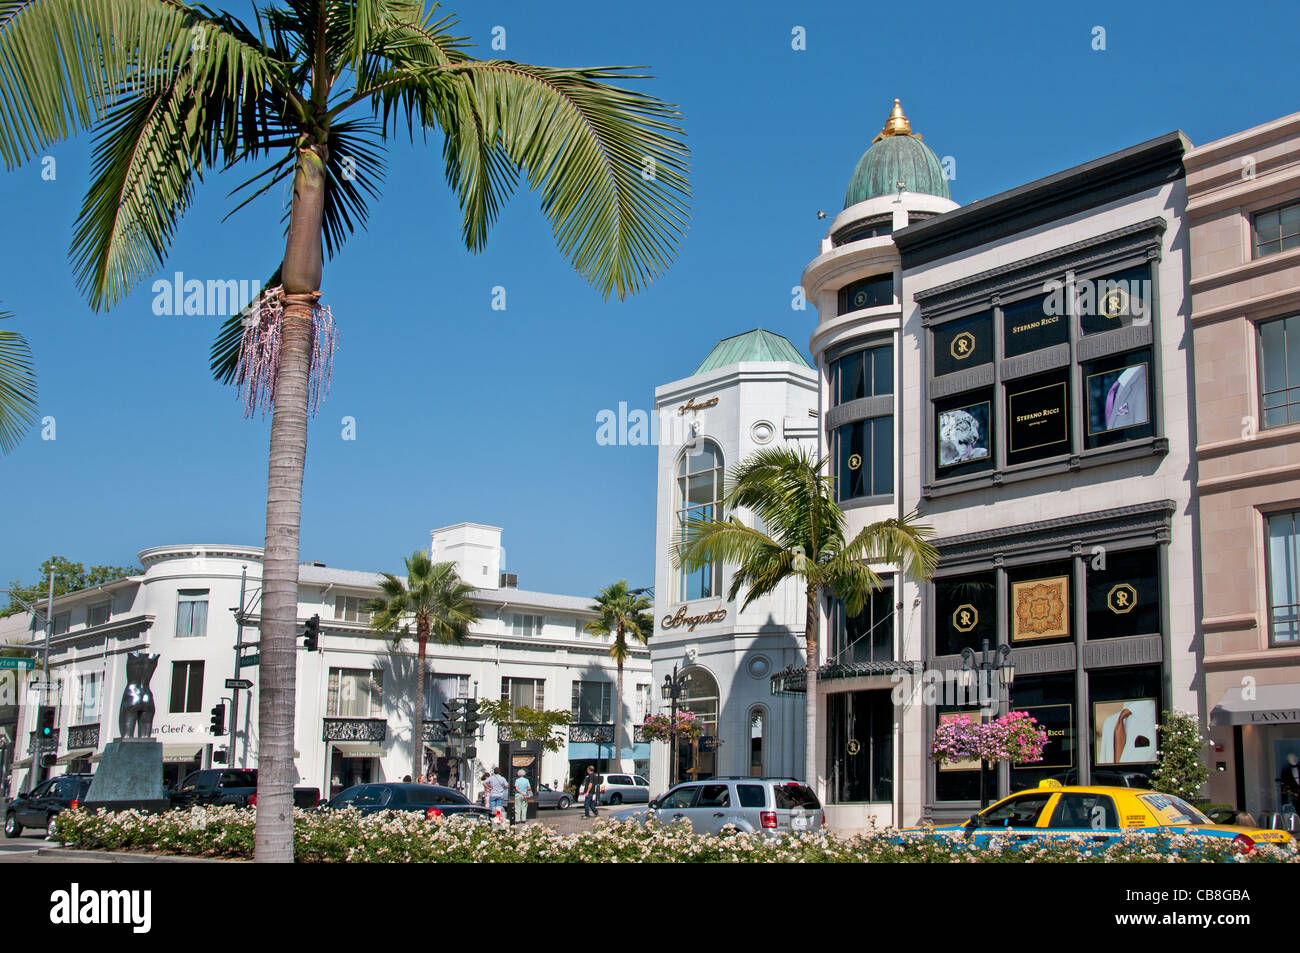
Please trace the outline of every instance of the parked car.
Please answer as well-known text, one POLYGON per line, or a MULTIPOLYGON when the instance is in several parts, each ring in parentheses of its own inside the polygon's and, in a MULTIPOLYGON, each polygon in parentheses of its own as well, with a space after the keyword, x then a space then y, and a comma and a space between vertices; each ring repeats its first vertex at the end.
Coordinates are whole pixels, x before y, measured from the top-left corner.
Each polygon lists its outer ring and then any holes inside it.
POLYGON ((552 808, 564 810, 571 806, 573 799, 571 795, 563 791, 558 791, 546 784, 540 784, 536 798, 539 810, 552 808))
POLYGON ((825 814, 815 793, 802 782, 788 778, 719 777, 679 784, 661 797, 650 801, 647 808, 619 811, 611 815, 612 819, 645 822, 652 819, 660 823, 669 824, 682 820, 688 820, 696 834, 720 834, 728 824, 741 832, 758 832, 772 836, 786 833, 816 831, 824 826, 825 814))
MULTIPOLYGON (((603 805, 619 805, 623 803, 648 803, 650 799, 648 780, 641 776, 624 774, 596 774, 599 793, 599 803, 603 805)), ((579 781, 580 792, 585 783, 585 778, 579 781)))
POLYGON ((43 782, 30 792, 23 792, 5 807, 4 833, 7 838, 19 837, 24 828, 44 829, 48 835, 56 816, 64 810, 76 807, 85 796, 91 784, 92 776, 87 773, 63 776, 43 782))
POLYGON ((428 818, 461 816, 486 823, 492 820, 492 812, 486 808, 472 803, 464 794, 451 788, 417 783, 376 782, 357 786, 343 791, 328 802, 325 809, 334 810, 353 808, 366 816, 384 811, 398 811, 422 813, 428 818))
MULTIPOLYGON (((224 806, 256 806, 257 769, 223 769, 205 769, 192 772, 184 778, 179 786, 170 793, 172 808, 185 809, 198 805, 224 806)), ((296 807, 309 808, 317 806, 319 799, 319 789, 306 787, 294 787, 294 803, 296 807)))
POLYGON ((1105 843, 1127 832, 1162 833, 1231 840, 1241 851, 1252 851, 1257 843, 1294 846, 1293 836, 1286 831, 1217 824, 1199 810, 1176 796, 1147 790, 1115 786, 1063 786, 1051 779, 1041 782, 1038 788, 1012 794, 973 816, 965 824, 903 831, 904 836, 920 834, 961 838, 984 844, 997 835, 1005 836, 1013 844, 1085 836, 1090 842, 1105 843))

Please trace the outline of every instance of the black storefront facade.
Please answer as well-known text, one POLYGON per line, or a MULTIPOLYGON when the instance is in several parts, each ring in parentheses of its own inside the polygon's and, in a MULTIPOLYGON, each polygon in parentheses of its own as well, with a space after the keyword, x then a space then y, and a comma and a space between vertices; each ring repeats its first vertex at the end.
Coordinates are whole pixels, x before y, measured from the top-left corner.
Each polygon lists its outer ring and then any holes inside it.
MULTIPOLYGON (((926 668, 946 673, 962 668, 961 648, 1009 646, 1015 673, 1011 686, 1000 691, 996 714, 1022 709, 1035 717, 1050 737, 1041 763, 997 767, 996 796, 1035 786, 1046 777, 1077 784, 1131 784, 1155 768, 1157 721, 1171 699, 1167 553, 1174 501, 1157 501, 937 540, 942 562, 928 588, 926 668)), ((930 762, 925 811, 935 822, 963 818, 979 808, 979 765, 938 766, 930 762)), ((980 704, 940 692, 936 705, 926 707, 925 738, 931 738, 941 721, 959 714, 980 718, 980 704)))

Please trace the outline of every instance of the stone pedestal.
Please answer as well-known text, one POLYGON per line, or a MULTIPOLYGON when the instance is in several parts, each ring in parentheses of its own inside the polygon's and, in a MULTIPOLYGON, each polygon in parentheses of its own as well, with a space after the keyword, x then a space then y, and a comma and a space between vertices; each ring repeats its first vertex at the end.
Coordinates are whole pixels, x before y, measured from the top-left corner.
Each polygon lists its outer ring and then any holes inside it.
POLYGON ((114 810, 140 809, 150 811, 168 810, 170 801, 163 788, 162 743, 151 739, 119 739, 106 746, 90 787, 82 805, 87 810, 105 809, 114 810))

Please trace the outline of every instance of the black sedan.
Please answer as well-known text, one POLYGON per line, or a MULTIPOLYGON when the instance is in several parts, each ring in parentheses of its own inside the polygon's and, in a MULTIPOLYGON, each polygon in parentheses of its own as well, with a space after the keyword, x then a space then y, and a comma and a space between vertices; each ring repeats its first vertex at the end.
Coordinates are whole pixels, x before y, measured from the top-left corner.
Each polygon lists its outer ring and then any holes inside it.
POLYGON ((325 805, 325 810, 357 809, 363 816, 385 811, 401 811, 425 814, 426 818, 464 816, 475 821, 490 822, 492 813, 482 806, 473 804, 465 795, 453 789, 434 785, 407 783, 379 782, 355 786, 342 791, 325 805))
POLYGON ((32 792, 23 792, 5 808, 4 835, 10 838, 18 837, 26 827, 44 830, 48 833, 58 813, 75 806, 84 799, 92 779, 90 775, 68 775, 40 783, 32 792))

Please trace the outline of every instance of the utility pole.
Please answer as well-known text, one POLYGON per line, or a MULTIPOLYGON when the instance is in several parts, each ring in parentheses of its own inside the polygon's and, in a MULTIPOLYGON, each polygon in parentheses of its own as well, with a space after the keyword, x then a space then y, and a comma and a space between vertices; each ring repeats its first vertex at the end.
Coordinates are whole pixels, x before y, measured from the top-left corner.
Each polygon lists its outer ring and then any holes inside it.
MULTIPOLYGON (((49 573, 45 631, 42 665, 42 687, 41 691, 42 705, 49 705, 51 680, 49 666, 49 656, 53 625, 54 572, 52 568, 49 573)), ((32 749, 32 768, 29 777, 35 780, 27 786, 30 791, 44 779, 44 766, 42 762, 43 754, 38 742, 32 749)))

